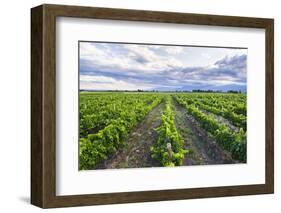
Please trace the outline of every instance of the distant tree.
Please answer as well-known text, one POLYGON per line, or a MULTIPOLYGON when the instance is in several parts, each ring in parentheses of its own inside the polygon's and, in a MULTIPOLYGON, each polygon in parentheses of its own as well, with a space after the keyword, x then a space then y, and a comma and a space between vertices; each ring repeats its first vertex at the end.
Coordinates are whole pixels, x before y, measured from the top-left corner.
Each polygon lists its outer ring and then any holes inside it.
POLYGON ((195 89, 197 90, 192 90, 192 92, 201 93, 221 93, 224 91, 220 90, 209 90, 211 89, 207 90, 195 89))
POLYGON ((241 93, 241 90, 238 91, 234 90, 228 90, 227 93, 235 93, 233 94, 241 93))

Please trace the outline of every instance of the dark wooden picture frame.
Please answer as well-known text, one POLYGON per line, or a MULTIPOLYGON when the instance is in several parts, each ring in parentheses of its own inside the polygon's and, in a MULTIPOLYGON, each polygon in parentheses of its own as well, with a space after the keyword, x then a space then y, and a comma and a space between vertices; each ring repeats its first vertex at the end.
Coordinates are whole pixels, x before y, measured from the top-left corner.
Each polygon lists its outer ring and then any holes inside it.
POLYGON ((274 193, 274 19, 239 17, 163 12, 118 9, 86 7, 55 5, 42 5, 31 9, 31 204, 44 208, 90 205, 122 203, 140 202, 212 197, 246 195, 274 193), (239 27, 256 28, 265 29, 266 38, 266 59, 266 117, 265 121, 266 127, 266 135, 265 139, 266 145, 265 154, 266 158, 265 179, 265 184, 236 186, 228 186, 201 188, 130 192, 60 196, 56 196, 56 65, 56 17, 65 17, 88 18, 118 20, 186 24, 239 27))

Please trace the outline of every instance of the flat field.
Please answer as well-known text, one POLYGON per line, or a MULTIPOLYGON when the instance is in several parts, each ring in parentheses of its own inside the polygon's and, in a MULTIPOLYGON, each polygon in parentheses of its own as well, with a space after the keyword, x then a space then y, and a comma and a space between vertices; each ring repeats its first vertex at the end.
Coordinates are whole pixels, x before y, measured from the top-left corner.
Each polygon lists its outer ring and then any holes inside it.
POLYGON ((195 93, 173 92, 169 93, 157 92, 80 92, 80 115, 79 166, 81 170, 98 169, 133 168, 200 165, 245 163, 247 158, 246 153, 247 112, 246 93, 195 93))

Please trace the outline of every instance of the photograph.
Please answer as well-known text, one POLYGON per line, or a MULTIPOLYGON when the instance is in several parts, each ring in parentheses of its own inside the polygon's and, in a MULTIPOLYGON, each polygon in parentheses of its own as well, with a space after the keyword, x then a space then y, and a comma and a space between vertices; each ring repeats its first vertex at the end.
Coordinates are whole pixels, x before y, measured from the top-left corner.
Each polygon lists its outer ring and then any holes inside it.
POLYGON ((79 41, 78 45, 79 57, 79 170, 135 168, 166 167, 201 165, 228 164, 247 163, 247 48, 239 47, 218 47, 154 44, 118 43, 111 42, 79 41))
POLYGON ((243 16, 243 13, 219 15, 214 6, 211 13, 191 13, 183 11, 139 9, 130 9, 122 7, 105 7, 47 4, 43 4, 31 8, 30 31, 31 38, 30 61, 30 123, 30 187, 30 203, 41 208, 52 208, 193 199, 254 195, 274 193, 274 102, 274 39, 275 19, 264 15, 243 16))

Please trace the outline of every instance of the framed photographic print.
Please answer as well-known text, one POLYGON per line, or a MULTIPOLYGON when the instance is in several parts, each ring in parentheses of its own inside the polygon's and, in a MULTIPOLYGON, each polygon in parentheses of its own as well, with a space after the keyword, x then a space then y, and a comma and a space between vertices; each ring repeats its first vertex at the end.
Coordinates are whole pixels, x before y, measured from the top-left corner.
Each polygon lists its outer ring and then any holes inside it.
POLYGON ((42 208, 168 200, 273 193, 274 187, 274 19, 225 16, 85 7, 58 5, 42 5, 31 9, 31 115, 31 203, 42 208))

